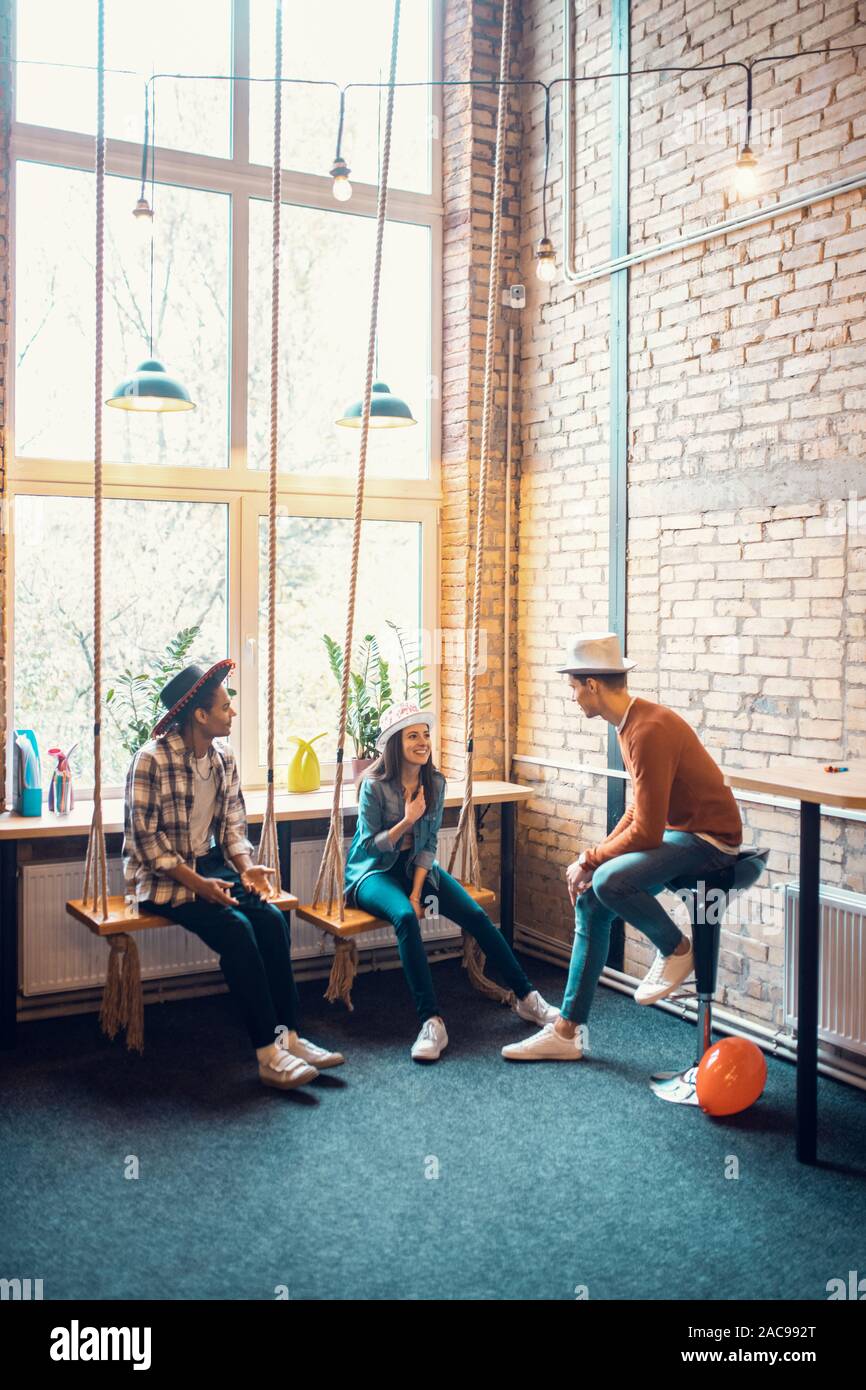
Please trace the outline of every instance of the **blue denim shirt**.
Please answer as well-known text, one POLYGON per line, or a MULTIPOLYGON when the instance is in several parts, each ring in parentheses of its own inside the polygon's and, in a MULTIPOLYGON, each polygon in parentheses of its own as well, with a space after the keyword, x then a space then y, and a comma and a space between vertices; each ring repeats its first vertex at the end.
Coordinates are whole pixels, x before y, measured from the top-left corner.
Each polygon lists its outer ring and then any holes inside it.
MULTIPOLYGON (((370 873, 386 871, 393 867, 399 856, 399 847, 393 847, 387 832, 404 818, 405 810, 401 785, 365 777, 361 780, 356 831, 346 859, 344 885, 346 899, 350 902, 358 883, 370 873)), ((425 867, 428 871, 428 883, 435 889, 439 888, 438 866, 435 856, 444 807, 446 780, 442 772, 434 771, 436 800, 412 826, 413 846, 407 861, 407 876, 410 882, 414 867, 425 867)))

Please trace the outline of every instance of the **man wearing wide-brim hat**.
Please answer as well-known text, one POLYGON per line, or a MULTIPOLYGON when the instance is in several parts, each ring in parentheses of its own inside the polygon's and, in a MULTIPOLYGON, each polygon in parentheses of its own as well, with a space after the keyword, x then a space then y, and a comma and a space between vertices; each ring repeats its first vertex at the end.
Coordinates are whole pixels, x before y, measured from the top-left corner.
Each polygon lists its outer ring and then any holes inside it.
POLYGON ((633 783, 634 801, 617 825, 595 848, 586 849, 566 870, 568 889, 575 912, 575 934, 567 984, 559 1019, 523 1042, 502 1049, 508 1060, 579 1060, 582 1055, 590 1006, 608 954, 611 924, 619 916, 645 934, 656 947, 656 958, 635 994, 636 1003, 650 1004, 674 992, 694 970, 692 946, 656 898, 674 878, 693 874, 695 881, 730 865, 742 842, 742 824, 737 804, 718 767, 690 725, 676 711, 627 691, 627 675, 636 663, 624 659, 615 633, 591 633, 578 635, 570 643, 558 672, 567 677, 573 699, 588 719, 602 718, 616 728, 623 761, 633 783))
POLYGON ((173 678, 159 694, 166 712, 133 760, 126 779, 123 861, 128 894, 134 894, 141 910, 168 917, 201 938, 218 955, 226 983, 238 1006, 257 1056, 261 1082, 280 1090, 314 1081, 321 1069, 341 1064, 344 1059, 298 1036, 298 1001, 293 978, 289 929, 283 913, 269 901, 273 868, 255 864, 246 831, 246 814, 234 755, 228 739, 235 713, 224 681, 235 662, 226 658, 210 666, 190 665, 173 678))

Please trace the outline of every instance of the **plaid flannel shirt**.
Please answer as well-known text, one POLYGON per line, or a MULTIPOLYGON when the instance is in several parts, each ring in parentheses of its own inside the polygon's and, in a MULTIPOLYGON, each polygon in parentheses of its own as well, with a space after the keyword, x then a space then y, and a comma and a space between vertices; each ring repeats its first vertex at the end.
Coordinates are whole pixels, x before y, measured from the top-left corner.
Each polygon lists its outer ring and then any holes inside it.
MULTIPOLYGON (((195 900, 193 892, 165 872, 180 863, 196 868, 189 833, 194 791, 192 756, 179 732, 172 730, 143 746, 136 755, 127 773, 124 815, 123 866, 127 893, 135 893, 136 900, 175 905, 195 900)), ((252 846, 246 836, 246 812, 233 750, 225 740, 214 741, 210 750, 210 762, 217 785, 213 824, 216 841, 227 860, 241 853, 252 854, 252 846)))

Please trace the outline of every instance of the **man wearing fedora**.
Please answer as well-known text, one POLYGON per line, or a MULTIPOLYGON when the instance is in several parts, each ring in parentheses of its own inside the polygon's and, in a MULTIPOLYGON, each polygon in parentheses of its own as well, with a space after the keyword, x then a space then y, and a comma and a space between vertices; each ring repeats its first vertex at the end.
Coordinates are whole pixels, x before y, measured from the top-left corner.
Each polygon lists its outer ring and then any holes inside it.
POLYGON ((167 917, 194 933, 219 955, 222 971, 255 1048, 262 1083, 285 1090, 313 1081, 322 1069, 343 1063, 342 1054, 329 1052, 298 1036, 298 1000, 293 977, 288 923, 280 910, 270 902, 272 868, 254 864, 246 832, 246 815, 234 754, 228 741, 235 712, 223 681, 235 663, 227 658, 208 668, 192 664, 172 679, 159 695, 167 711, 132 762, 126 780, 123 859, 127 891, 134 894, 141 909, 167 917))
POLYGON ((741 848, 742 824, 737 804, 718 767, 690 725, 675 710, 627 692, 627 673, 636 663, 623 658, 616 633, 583 634, 573 639, 559 673, 567 675, 573 698, 588 719, 602 718, 615 726, 624 763, 633 783, 634 802, 611 832, 594 848, 586 849, 566 870, 569 894, 575 910, 575 933, 568 978, 559 1018, 523 1042, 502 1049, 508 1060, 580 1060, 591 1002, 608 954, 611 924, 619 916, 645 934, 656 947, 656 958, 633 996, 638 1004, 651 1004, 674 992, 695 969, 692 946, 656 898, 673 879, 693 874, 695 881, 728 865, 741 848))

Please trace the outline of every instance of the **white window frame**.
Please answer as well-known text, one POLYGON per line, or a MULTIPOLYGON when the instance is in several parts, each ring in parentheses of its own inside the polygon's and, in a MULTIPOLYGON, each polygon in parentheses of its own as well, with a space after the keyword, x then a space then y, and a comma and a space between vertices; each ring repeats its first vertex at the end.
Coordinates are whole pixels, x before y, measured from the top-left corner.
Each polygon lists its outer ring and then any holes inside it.
MULTIPOLYGON (((157 182, 231 195, 230 291, 230 398, 228 459, 225 469, 103 464, 105 497, 220 502, 229 505, 228 605, 229 653, 238 666, 242 699, 241 774, 247 788, 264 787, 264 774, 258 762, 258 702, 254 690, 255 669, 245 639, 257 633, 256 596, 258 592, 256 518, 267 506, 268 473, 247 467, 248 265, 249 198, 271 199, 271 169, 248 161, 248 84, 233 83, 231 160, 156 147, 155 168, 157 182)), ((29 161, 93 172, 93 136, 13 121, 10 145, 10 366, 6 382, 9 516, 17 494, 85 496, 92 490, 93 459, 63 461, 15 456, 15 246, 17 162, 29 161)), ((441 501, 441 400, 438 391, 430 400, 430 473, 426 479, 366 478, 365 517, 420 522, 422 628, 432 635, 439 630, 439 532, 441 501)), ((389 189, 388 218, 430 228, 431 379, 442 383, 442 316, 441 87, 431 88, 431 193, 389 189)), ((300 515, 352 516, 355 477, 280 473, 277 501, 282 512, 300 515)), ((354 182, 351 204, 344 208, 334 203, 329 176, 286 170, 282 176, 282 201, 342 214, 376 216, 376 186, 354 182)), ((141 147, 129 141, 106 141, 106 174, 140 178, 141 147)), ((233 54, 236 74, 248 73, 249 0, 233 0, 233 54)), ((6 643, 10 707, 14 690, 14 536, 10 525, 6 643)), ((441 80, 442 0, 432 0, 432 79, 441 80)), ((440 712, 439 663, 430 667, 434 713, 440 712)), ((334 764, 322 759, 323 778, 333 776, 334 764)), ((12 104, 15 112, 15 67, 12 63, 12 104)), ((120 794, 120 787, 105 787, 106 794, 120 794)), ((434 758, 439 758, 438 735, 434 739, 434 758)), ((15 4, 12 19, 14 53, 15 4)))

